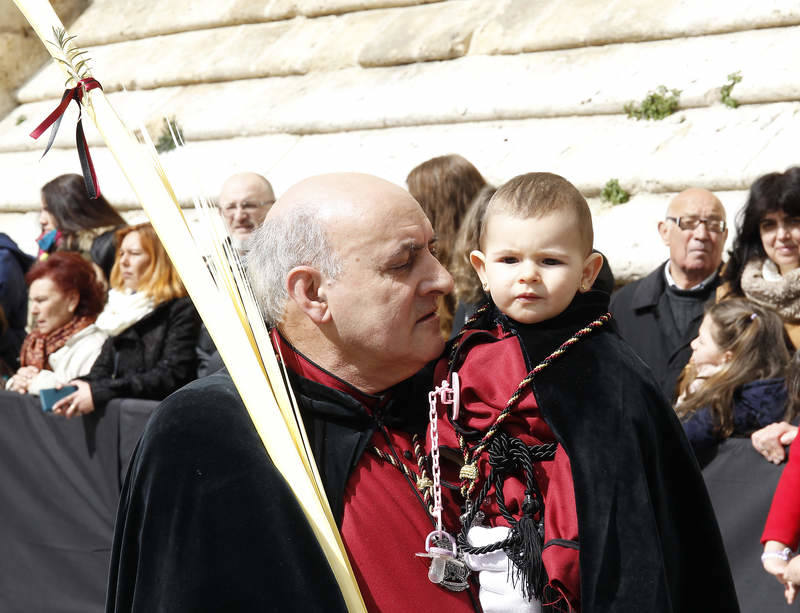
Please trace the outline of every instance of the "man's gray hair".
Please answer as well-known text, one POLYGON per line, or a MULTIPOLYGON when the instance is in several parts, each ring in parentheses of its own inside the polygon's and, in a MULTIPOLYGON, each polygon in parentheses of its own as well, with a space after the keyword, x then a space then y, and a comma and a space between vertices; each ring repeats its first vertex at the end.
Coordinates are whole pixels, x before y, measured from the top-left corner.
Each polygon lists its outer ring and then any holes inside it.
POLYGON ((288 274, 294 267, 306 265, 314 268, 334 280, 341 273, 341 263, 331 246, 318 212, 318 207, 310 205, 299 205, 286 212, 267 218, 251 237, 245 262, 248 275, 253 291, 268 325, 277 325, 283 316, 288 298, 287 280, 288 274))

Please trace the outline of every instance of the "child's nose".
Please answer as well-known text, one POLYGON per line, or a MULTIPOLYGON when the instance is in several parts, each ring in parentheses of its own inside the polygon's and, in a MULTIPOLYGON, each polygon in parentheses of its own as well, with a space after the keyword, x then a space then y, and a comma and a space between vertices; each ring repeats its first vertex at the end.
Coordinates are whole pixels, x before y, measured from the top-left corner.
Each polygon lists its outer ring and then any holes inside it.
POLYGON ((523 263, 520 269, 520 281, 525 282, 535 282, 539 280, 539 275, 538 268, 535 264, 531 263, 523 263))

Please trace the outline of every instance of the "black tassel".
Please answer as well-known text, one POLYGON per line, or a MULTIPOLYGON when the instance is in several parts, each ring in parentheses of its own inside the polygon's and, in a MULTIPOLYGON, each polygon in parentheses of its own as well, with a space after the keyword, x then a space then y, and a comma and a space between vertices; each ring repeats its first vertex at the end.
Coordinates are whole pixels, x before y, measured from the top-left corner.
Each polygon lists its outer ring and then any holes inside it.
POLYGON ((506 553, 514 566, 512 570, 512 585, 516 586, 518 582, 522 582, 521 590, 524 597, 529 600, 535 598, 541 601, 543 597, 544 589, 548 582, 547 574, 542 560, 543 544, 543 526, 535 518, 541 507, 538 500, 526 492, 522 508, 523 512, 522 516, 516 523, 512 530, 512 544, 505 549, 506 553))

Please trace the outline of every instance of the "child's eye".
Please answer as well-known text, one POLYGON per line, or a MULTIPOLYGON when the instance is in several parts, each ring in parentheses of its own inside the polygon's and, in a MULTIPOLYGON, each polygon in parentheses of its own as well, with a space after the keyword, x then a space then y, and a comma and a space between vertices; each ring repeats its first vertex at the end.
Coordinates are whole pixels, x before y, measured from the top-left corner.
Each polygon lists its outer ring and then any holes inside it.
POLYGON ((504 256, 499 259, 500 263, 509 264, 514 264, 518 262, 517 258, 513 256, 504 256))
POLYGON ((562 263, 560 260, 553 258, 546 258, 542 261, 544 265, 551 266, 559 265, 562 263))

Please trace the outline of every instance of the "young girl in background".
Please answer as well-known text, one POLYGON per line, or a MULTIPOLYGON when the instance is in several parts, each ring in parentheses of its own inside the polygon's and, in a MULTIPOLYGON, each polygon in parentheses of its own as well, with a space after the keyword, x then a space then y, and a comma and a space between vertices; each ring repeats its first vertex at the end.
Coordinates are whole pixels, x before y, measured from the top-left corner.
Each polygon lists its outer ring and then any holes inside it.
POLYGON ((696 450, 706 448, 731 436, 745 436, 762 427, 782 419, 788 411, 786 385, 784 376, 790 357, 785 341, 783 323, 779 316, 772 311, 743 299, 730 299, 712 305, 707 311, 697 336, 691 344, 693 354, 680 387, 676 410, 683 423, 688 439, 696 450))

